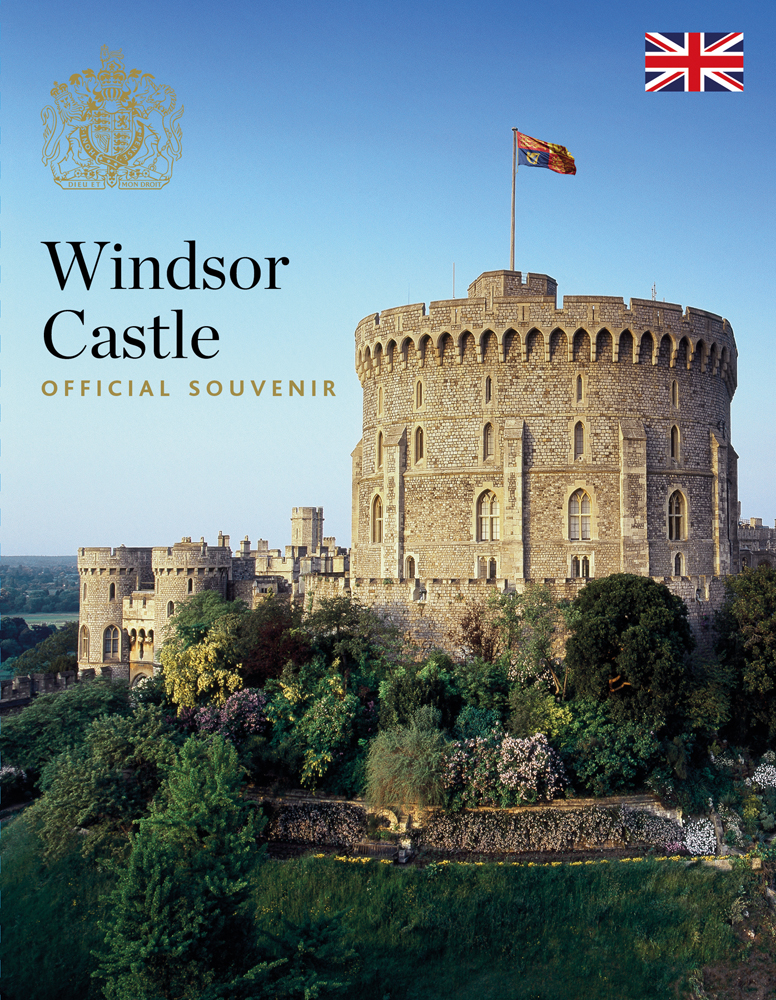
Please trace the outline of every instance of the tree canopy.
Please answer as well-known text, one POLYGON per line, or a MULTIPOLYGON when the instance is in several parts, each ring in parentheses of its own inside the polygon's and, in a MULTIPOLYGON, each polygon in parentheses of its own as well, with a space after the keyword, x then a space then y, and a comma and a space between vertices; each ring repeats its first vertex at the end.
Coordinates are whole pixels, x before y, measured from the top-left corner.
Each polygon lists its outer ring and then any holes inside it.
POLYGON ((761 567, 755 570, 746 570, 738 576, 728 578, 726 604, 716 617, 717 651, 723 664, 732 669, 731 688, 731 735, 738 739, 754 736, 757 743, 766 743, 776 738, 776 569, 761 567))
POLYGON ((605 578, 590 581, 579 593, 572 604, 575 611, 566 648, 566 659, 578 694, 596 701, 609 701, 614 718, 660 722, 674 718, 686 695, 686 655, 695 647, 684 603, 664 586, 648 578, 627 574, 616 574, 605 578))

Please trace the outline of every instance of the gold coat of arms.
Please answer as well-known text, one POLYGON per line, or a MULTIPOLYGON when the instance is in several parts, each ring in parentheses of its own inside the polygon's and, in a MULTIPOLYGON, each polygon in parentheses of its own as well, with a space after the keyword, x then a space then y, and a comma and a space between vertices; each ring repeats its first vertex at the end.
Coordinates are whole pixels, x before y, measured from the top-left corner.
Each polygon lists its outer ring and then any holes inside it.
POLYGON ((47 106, 41 113, 44 126, 43 163, 50 166, 55 182, 64 189, 98 189, 106 186, 124 189, 160 189, 170 180, 175 161, 181 157, 182 143, 180 121, 184 106, 177 107, 176 92, 166 85, 157 84, 152 74, 133 69, 126 74, 122 50, 110 51, 104 45, 101 51, 102 68, 95 74, 91 68, 70 77, 69 84, 55 83, 51 93, 57 107, 47 106))

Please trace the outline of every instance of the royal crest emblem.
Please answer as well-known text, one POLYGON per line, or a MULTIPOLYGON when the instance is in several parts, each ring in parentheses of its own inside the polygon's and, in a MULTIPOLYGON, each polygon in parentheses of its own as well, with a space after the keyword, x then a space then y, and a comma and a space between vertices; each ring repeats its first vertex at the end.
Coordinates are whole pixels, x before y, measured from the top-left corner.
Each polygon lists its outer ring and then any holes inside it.
POLYGON ((47 106, 41 113, 44 126, 43 163, 51 168, 55 182, 64 189, 101 189, 107 186, 123 189, 160 189, 170 180, 175 160, 180 158, 182 150, 180 119, 184 109, 177 106, 176 92, 168 86, 156 83, 152 74, 133 69, 126 74, 122 50, 110 51, 104 45, 101 51, 102 68, 96 74, 90 69, 70 77, 69 84, 55 83, 51 93, 57 107, 47 106))

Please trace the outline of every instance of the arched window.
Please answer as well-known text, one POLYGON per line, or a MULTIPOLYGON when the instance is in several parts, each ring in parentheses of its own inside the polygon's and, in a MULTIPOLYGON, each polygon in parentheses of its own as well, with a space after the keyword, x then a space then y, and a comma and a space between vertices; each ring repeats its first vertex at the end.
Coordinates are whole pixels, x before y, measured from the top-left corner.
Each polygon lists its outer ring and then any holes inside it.
POLYGON ((168 618, 173 616, 175 608, 173 601, 169 601, 167 605, 167 616, 168 618))
POLYGON ((487 561, 485 557, 479 557, 478 562, 478 568, 477 575, 478 579, 485 579, 487 574, 487 561))
POLYGON ((379 432, 377 437, 376 450, 376 468, 379 469, 383 467, 383 436, 382 432, 379 432))
POLYGON ((679 403, 678 392, 678 383, 676 380, 672 380, 671 387, 671 403, 673 407, 678 407, 679 403))
POLYGON ((670 458, 677 461, 679 457, 679 433, 677 425, 673 425, 671 428, 670 437, 670 458))
POLYGON ((479 498, 478 507, 479 541, 499 540, 499 502, 494 493, 487 491, 479 498))
POLYGON ((187 590, 190 595, 193 591, 193 579, 189 577, 188 581, 188 585, 187 590))
POLYGON ((489 562, 488 567, 488 579, 495 579, 497 572, 497 567, 496 560, 492 558, 489 562))
POLYGON ((418 427, 415 432, 415 463, 420 462, 424 456, 424 436, 422 427, 418 427))
POLYGON ((119 630, 114 624, 105 629, 103 640, 103 659, 117 659, 119 656, 119 630))
POLYGON ((80 640, 80 658, 83 660, 88 661, 89 657, 89 630, 85 625, 81 627, 80 640))
POLYGON ((423 383, 419 380, 416 385, 416 401, 415 399, 416 408, 419 409, 423 406, 423 383))
POLYGON ((677 553, 674 560, 674 576, 683 576, 683 562, 681 553, 677 553))
POLYGON ((580 489, 573 494, 569 501, 569 540, 590 540, 591 503, 590 498, 584 490, 580 489))
POLYGON ((581 576, 584 578, 588 578, 590 575, 590 571, 589 556, 583 556, 581 562, 581 576))
POLYGON ((411 556, 407 558, 406 567, 406 575, 408 579, 414 579, 416 575, 415 572, 415 559, 411 556))
POLYGON ((580 560, 578 556, 573 556, 571 562, 571 572, 572 578, 578 578, 580 575, 580 560))
POLYGON ((487 376, 485 382, 485 404, 492 402, 492 378, 489 376, 487 376))
POLYGON ((115 583, 111 583, 109 587, 109 600, 114 602, 116 594, 116 590, 115 583))
POLYGON ((583 402, 583 380, 582 375, 577 375, 576 382, 576 402, 583 402))
POLYGON ((680 491, 676 491, 669 497, 668 514, 668 534, 669 540, 679 540, 683 538, 684 526, 684 497, 680 491))
POLYGON ((584 426, 582 422, 578 421, 575 426, 574 431, 574 457, 575 461, 583 459, 584 455, 584 426))
POLYGON ((487 460, 493 457, 494 453, 494 433, 492 424, 488 423, 484 426, 483 435, 483 459, 487 460))
POLYGON ((383 539, 383 508, 382 501, 380 496, 375 496, 372 506, 372 526, 371 537, 373 543, 382 543, 383 539))

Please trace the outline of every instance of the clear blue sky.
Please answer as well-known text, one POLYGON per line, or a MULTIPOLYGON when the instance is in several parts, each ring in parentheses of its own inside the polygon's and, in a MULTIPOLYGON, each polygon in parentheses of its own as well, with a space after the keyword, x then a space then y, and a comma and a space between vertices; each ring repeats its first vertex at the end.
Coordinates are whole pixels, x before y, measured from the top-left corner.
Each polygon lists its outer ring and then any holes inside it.
POLYGON ((776 517, 772 302, 774 294, 774 81, 771 68, 774 9, 770 4, 513 2, 224 3, 82 1, 77 4, 11 0, 0 7, 1 176, 2 553, 72 553, 78 545, 169 544, 184 534, 215 541, 217 531, 287 545, 292 505, 324 505, 327 533, 350 543, 350 453, 360 436, 361 392, 353 367, 353 330, 363 315, 403 303, 450 297, 453 261, 458 296, 481 271, 508 266, 511 128, 569 147, 578 164, 576 177, 523 169, 518 180, 516 268, 552 274, 563 294, 651 296, 720 313, 732 322, 740 354, 732 426, 744 516, 776 517), (183 155, 162 191, 61 191, 41 161, 42 118, 54 81, 99 65, 101 45, 123 49, 126 63, 173 87, 183 105, 183 155), (75 285, 59 290, 42 240, 120 241, 125 256, 177 257, 191 238, 202 256, 288 256, 277 291, 116 291, 100 269, 91 292, 75 285), (42 326, 57 309, 85 309, 86 341, 93 326, 143 324, 182 307, 187 329, 213 324, 222 336, 216 360, 56 360, 43 347, 42 326), (746 49, 744 94, 644 94, 644 31, 744 30, 746 49), (190 379, 249 380, 334 380, 336 397, 311 399, 187 396, 190 379), (151 381, 155 398, 62 397, 64 379, 151 381), (59 382, 57 397, 41 396, 44 378, 59 382), (171 396, 157 397, 161 378, 171 396))

